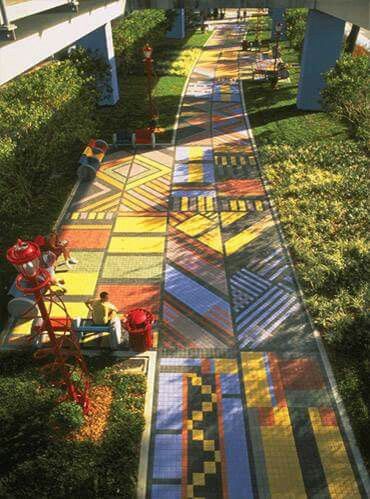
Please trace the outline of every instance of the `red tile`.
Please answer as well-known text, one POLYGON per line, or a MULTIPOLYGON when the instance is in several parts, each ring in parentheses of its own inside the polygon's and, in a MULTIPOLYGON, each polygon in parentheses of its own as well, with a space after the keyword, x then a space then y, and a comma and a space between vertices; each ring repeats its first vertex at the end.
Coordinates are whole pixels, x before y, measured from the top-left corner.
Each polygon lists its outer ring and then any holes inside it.
POLYGON ((117 306, 118 310, 125 313, 135 308, 143 308, 157 315, 159 310, 160 290, 160 285, 138 284, 102 284, 98 286, 96 294, 98 296, 100 292, 104 291, 108 292, 110 296, 109 299, 113 304, 117 306))
POLYGON ((315 360, 307 358, 302 359, 284 360, 279 360, 279 365, 284 387, 289 390, 315 390, 324 388, 325 386, 324 380, 319 366, 315 360))
POLYGON ((275 423, 274 416, 273 408, 261 407, 258 410, 259 418, 259 422, 260 426, 274 426, 275 423))
POLYGON ((64 228, 60 233, 61 239, 65 239, 69 241, 69 247, 72 249, 78 249, 82 250, 87 249, 105 249, 108 243, 109 238, 110 234, 110 230, 94 229, 72 229, 64 228))
POLYGON ((204 359, 201 360, 201 374, 210 374, 211 372, 211 364, 209 359, 204 358, 204 359))
POLYGON ((223 182, 217 183, 217 187, 218 191, 221 196, 235 197, 239 198, 243 196, 257 196, 266 195, 261 181, 252 179, 251 180, 243 179, 231 179, 223 182))
POLYGON ((321 419, 322 425, 327 426, 337 426, 337 423, 335 413, 332 409, 328 408, 319 408, 319 411, 321 419))

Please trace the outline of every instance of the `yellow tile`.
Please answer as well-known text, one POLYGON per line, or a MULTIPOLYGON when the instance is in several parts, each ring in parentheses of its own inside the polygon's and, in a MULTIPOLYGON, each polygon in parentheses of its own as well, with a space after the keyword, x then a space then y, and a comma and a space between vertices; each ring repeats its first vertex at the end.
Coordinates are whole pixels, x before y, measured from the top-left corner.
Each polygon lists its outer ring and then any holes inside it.
POLYGON ((99 212, 97 215, 97 219, 100 220, 104 219, 105 215, 105 213, 103 212, 99 212))
POLYGON ((271 215, 266 215, 263 219, 256 223, 252 226, 240 232, 236 235, 229 239, 225 244, 226 255, 231 255, 245 246, 258 237, 266 230, 274 225, 274 222, 271 215))
POLYGON ((79 217, 79 212, 73 212, 71 216, 72 221, 73 220, 77 220, 79 217))
POLYGON ((204 431, 202 430, 197 429, 193 429, 192 432, 192 439, 195 440, 200 441, 204 440, 204 431))
POLYGON ((205 412, 211 412, 213 410, 213 406, 212 402, 202 402, 202 411, 205 412))
POLYGON ((211 228, 214 224, 212 221, 200 214, 197 214, 188 219, 177 226, 177 230, 178 229, 190 236, 195 236, 206 230, 211 228))
POLYGON ((217 403, 217 395, 216 393, 212 393, 211 397, 211 401, 215 403, 217 403))
POLYGON ((108 251, 110 252, 127 253, 163 253, 165 246, 165 237, 161 236, 144 237, 136 236, 115 236, 111 239, 108 251))
POLYGON ((288 431, 281 432, 282 428, 278 426, 261 426, 260 428, 265 457, 266 469, 269 482, 271 497, 290 497, 299 499, 307 498, 306 494, 297 453, 293 434, 291 426, 285 429, 288 431))
POLYGON ((263 211, 263 205, 262 201, 258 200, 255 201, 256 209, 256 210, 261 211, 263 211))
POLYGON ((86 272, 86 273, 77 272, 73 271, 74 272, 69 272, 62 276, 65 281, 65 285, 63 286, 67 289, 66 298, 69 295, 85 295, 92 296, 94 293, 97 280, 98 276, 97 272, 90 273, 86 272))
POLYGON ((202 421, 203 419, 203 415, 202 411, 192 411, 192 417, 193 421, 202 421))
POLYGON ((221 212, 221 222, 223 227, 226 227, 244 216, 244 214, 239 212, 221 212))
POLYGON ((215 441, 213 440, 204 440, 203 443, 203 450, 206 451, 214 451, 215 447, 215 441))
POLYGON ((263 354, 259 352, 242 352, 241 354, 243 377, 246 398, 248 407, 272 407, 272 404, 267 375, 264 363, 263 354))
POLYGON ((204 464, 204 472, 208 474, 212 474, 216 473, 216 463, 212 461, 206 461, 202 464, 204 464))
POLYGON ((201 378, 197 376, 193 376, 192 379, 192 385, 195 386, 201 386, 202 382, 201 383, 201 378))
POLYGON ((144 233, 147 232, 162 233, 166 233, 166 224, 167 222, 166 217, 158 217, 146 216, 140 217, 136 216, 130 217, 126 217, 117 217, 116 222, 114 228, 114 232, 144 233))
MULTIPOLYGON (((71 318, 80 317, 87 317, 88 310, 87 308, 83 302, 65 302, 66 307, 69 314, 71 318)), ((60 309, 56 308, 55 309, 55 313, 52 314, 55 316, 60 316, 60 309)))
POLYGON ((200 486, 205 485, 205 474, 203 473, 194 473, 192 474, 193 480, 193 484, 196 485, 200 486))
POLYGON ((212 392, 212 388, 211 385, 202 385, 201 392, 203 394, 210 394, 212 392))
POLYGON ((188 168, 189 182, 202 182, 203 180, 203 170, 201 165, 200 164, 188 163, 188 168))
POLYGON ((213 199, 212 197, 208 196, 206 198, 206 210, 208 211, 212 211, 214 210, 213 199))
POLYGON ((194 497, 194 486, 192 485, 187 485, 187 493, 186 497, 189 498, 193 499, 194 497))
POLYGON ((191 146, 189 152, 189 160, 192 161, 199 161, 202 159, 203 155, 203 148, 199 146, 191 146))
POLYGON ((215 456, 215 461, 217 462, 221 462, 221 455, 219 450, 217 450, 214 452, 215 456))
POLYGON ((96 218, 96 214, 95 212, 91 212, 89 213, 88 214, 88 219, 91 220, 96 218))
POLYGON ((310 408, 309 413, 316 441, 331 497, 340 498, 352 498, 356 499, 361 497, 357 485, 341 434, 338 426, 328 426, 322 425, 318 408, 310 408))
POLYGON ((26 319, 21 319, 16 322, 14 326, 11 330, 11 333, 14 334, 30 335, 31 332, 32 320, 26 319))
POLYGON ((191 420, 187 420, 187 428, 188 430, 192 430, 193 428, 193 421, 191 420))
POLYGON ((205 234, 199 237, 198 236, 198 240, 202 242, 211 248, 220 253, 223 253, 223 250, 221 236, 220 229, 218 226, 211 230, 210 230, 205 234))
POLYGON ((181 211, 187 211, 189 207, 189 198, 187 197, 181 197, 181 211))
POLYGON ((215 372, 219 374, 238 374, 238 366, 236 360, 232 359, 215 359, 215 372))

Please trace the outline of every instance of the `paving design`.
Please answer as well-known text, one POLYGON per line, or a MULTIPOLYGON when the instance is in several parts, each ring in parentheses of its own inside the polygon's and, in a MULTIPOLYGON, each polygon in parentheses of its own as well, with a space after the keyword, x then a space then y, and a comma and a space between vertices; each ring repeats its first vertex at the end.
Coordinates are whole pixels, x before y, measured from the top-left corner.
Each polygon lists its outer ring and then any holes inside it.
MULTIPOLYGON (((65 279, 67 308, 72 317, 87 315, 84 300, 105 290, 122 313, 136 307, 143 307, 158 315, 158 357, 147 485, 147 499, 205 498, 209 499, 290 498, 355 498, 365 496, 312 330, 298 292, 293 272, 279 234, 276 217, 271 209, 257 163, 250 132, 245 122, 238 78, 250 75, 258 53, 240 54, 239 48, 244 29, 236 24, 219 24, 193 70, 182 102, 175 145, 133 154, 121 151, 109 156, 99 171, 94 182, 80 184, 65 212, 60 227, 79 263, 70 272, 61 264, 57 276, 65 279)), ((23 345, 29 338, 30 321, 17 321, 0 337, 7 346, 23 345)), ((85 347, 103 348, 109 345, 105 335, 95 335, 85 339, 85 347)))

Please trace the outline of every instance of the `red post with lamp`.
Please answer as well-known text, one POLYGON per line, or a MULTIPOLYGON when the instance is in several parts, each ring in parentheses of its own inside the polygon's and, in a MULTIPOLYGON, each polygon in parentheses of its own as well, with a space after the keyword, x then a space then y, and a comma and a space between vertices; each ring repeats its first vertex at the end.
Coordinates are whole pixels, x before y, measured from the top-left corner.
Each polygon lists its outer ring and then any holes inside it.
POLYGON ((71 320, 62 299, 50 290, 51 277, 48 271, 40 266, 41 251, 39 246, 33 241, 23 241, 19 239, 15 245, 7 250, 7 260, 16 268, 19 273, 16 279, 16 286, 23 294, 33 295, 41 315, 41 322, 37 334, 47 333, 51 345, 35 353, 38 358, 52 356, 52 361, 44 365, 42 369, 57 378, 54 383, 67 391, 67 395, 64 399, 68 397, 81 405, 86 415, 89 409, 89 380, 87 368, 76 337, 70 329, 71 320), (51 310, 53 303, 64 311, 66 317, 51 319, 51 310), (79 371, 80 383, 74 382, 73 375, 77 368, 79 371), (63 333, 57 335, 56 331, 63 333))
POLYGON ((150 120, 151 122, 157 118, 158 113, 153 100, 152 93, 154 75, 153 70, 153 58, 152 60, 153 49, 147 42, 143 48, 143 53, 144 57, 143 61, 145 65, 146 74, 147 76, 147 88, 149 104, 150 112, 150 120))

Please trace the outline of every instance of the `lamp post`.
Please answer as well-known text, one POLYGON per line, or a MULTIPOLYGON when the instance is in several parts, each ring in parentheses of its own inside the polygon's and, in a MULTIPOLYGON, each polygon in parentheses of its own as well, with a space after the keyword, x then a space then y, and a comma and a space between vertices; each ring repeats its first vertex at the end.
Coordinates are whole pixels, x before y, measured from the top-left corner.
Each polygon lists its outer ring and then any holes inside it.
POLYGON ((280 39, 282 32, 283 28, 283 24, 279 22, 275 24, 275 31, 276 41, 274 49, 275 52, 274 57, 274 71, 276 71, 277 60, 279 56, 279 49, 280 39))
POLYGON ((55 295, 50 289, 51 276, 48 271, 40 266, 41 251, 39 246, 34 242, 29 241, 25 242, 19 239, 15 245, 7 250, 7 260, 16 268, 19 273, 16 279, 16 287, 24 294, 33 295, 41 315, 41 320, 35 334, 42 334, 46 331, 49 337, 50 347, 44 349, 35 356, 40 358, 51 355, 54 359, 42 369, 53 375, 58 374, 61 378, 55 383, 67 390, 67 396, 82 406, 84 413, 87 414, 89 409, 89 399, 88 392, 89 388, 88 371, 77 340, 74 335, 73 331, 69 331, 71 322, 64 304, 60 297, 58 305, 65 313, 65 317, 56 319, 50 318, 51 306, 56 303, 55 295), (73 381, 72 376, 77 366, 81 370, 82 387, 73 381), (49 310, 45 302, 46 297, 50 305, 49 310), (56 336, 56 330, 65 332, 56 336))
POLYGON ((144 59, 143 60, 145 67, 147 78, 147 88, 149 105, 150 113, 150 121, 155 120, 158 114, 152 97, 153 77, 153 61, 152 57, 153 49, 148 43, 144 45, 143 50, 144 59))

